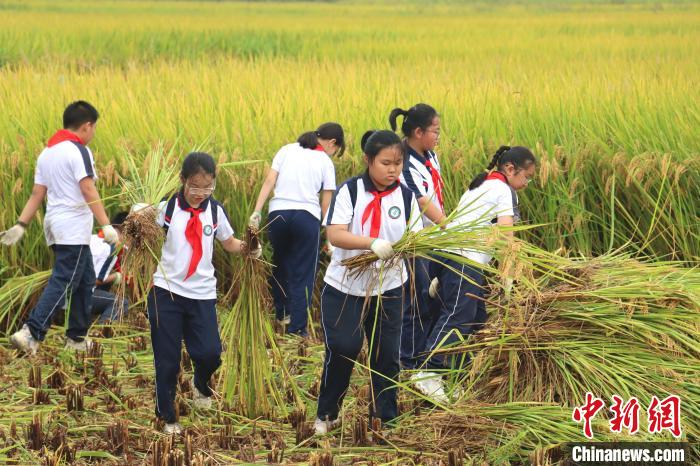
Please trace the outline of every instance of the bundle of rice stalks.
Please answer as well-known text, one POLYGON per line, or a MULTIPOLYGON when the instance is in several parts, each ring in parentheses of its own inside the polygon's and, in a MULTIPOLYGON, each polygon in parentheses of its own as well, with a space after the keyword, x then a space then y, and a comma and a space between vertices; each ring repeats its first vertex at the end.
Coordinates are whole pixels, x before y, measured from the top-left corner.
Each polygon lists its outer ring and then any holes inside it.
POLYGON ((7 280, 0 288, 0 333, 4 333, 8 335, 16 331, 46 285, 51 274, 50 270, 33 273, 32 275, 14 277, 7 280))
POLYGON ((139 204, 145 207, 131 212, 122 225, 121 239, 123 250, 121 263, 122 271, 128 279, 121 282, 117 289, 117 296, 125 296, 130 292, 132 302, 140 302, 145 298, 150 288, 152 277, 156 269, 164 239, 163 230, 157 225, 156 220, 158 214, 157 207, 161 200, 175 191, 179 185, 179 164, 172 148, 167 150, 163 144, 157 144, 142 160, 132 154, 126 154, 124 159, 128 167, 129 179, 121 178, 122 190, 130 206, 139 204))
MULTIPOLYGON (((275 340, 274 332, 267 311, 270 307, 271 299, 268 284, 269 269, 266 263, 261 260, 243 256, 238 277, 240 292, 222 327, 222 339, 225 345, 224 359, 220 376, 223 383, 224 398, 237 413, 250 418, 263 417, 270 418, 275 417, 286 418, 288 414, 285 399, 285 393, 291 393, 297 406, 302 406, 300 395, 296 385, 287 371, 283 358, 275 340)), ((249 250, 255 250, 259 244, 258 232, 248 227, 245 240, 249 250)))
POLYGON ((490 317, 486 327, 464 343, 437 351, 448 354, 468 352, 473 354, 472 364, 465 382, 469 390, 467 397, 490 403, 503 403, 516 401, 557 403, 569 409, 584 402, 586 391, 609 402, 615 393, 625 399, 637 397, 644 410, 654 395, 661 400, 671 394, 681 397, 682 419, 685 433, 696 438, 700 433, 700 407, 697 403, 700 378, 700 345, 697 336, 700 331, 700 270, 683 269, 672 263, 645 263, 620 254, 613 253, 593 260, 560 258, 561 266, 576 282, 563 282, 551 274, 544 274, 537 279, 538 293, 519 288, 510 301, 488 306, 490 317))

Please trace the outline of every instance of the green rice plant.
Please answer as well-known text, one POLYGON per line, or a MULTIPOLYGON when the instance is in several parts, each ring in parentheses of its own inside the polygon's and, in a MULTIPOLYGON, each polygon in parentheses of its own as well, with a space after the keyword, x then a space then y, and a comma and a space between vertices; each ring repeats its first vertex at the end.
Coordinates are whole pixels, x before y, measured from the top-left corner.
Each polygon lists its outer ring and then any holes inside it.
POLYGON ((9 335, 17 330, 32 306, 36 301, 40 293, 46 285, 51 274, 51 270, 38 272, 25 276, 19 276, 8 279, 0 288, 0 332, 9 335))

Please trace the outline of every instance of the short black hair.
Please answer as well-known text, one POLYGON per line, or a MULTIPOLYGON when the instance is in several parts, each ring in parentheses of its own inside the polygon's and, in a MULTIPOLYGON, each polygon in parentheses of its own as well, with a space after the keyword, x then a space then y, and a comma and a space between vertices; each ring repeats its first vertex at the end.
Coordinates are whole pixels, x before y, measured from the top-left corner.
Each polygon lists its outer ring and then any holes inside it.
POLYGON ((64 129, 77 129, 86 122, 96 123, 99 117, 99 114, 95 107, 86 101, 78 100, 68 105, 64 111, 63 116, 63 125, 64 129))
POLYGON ((390 126, 395 132, 397 128, 397 116, 403 116, 403 122, 401 126, 402 131, 405 137, 410 138, 413 134, 415 130, 419 128, 425 131, 432 123, 435 117, 439 116, 436 110, 430 105, 423 103, 419 103, 406 110, 400 108, 396 108, 391 111, 389 118, 390 126))
POLYGON ((396 146, 404 159, 405 157, 405 152, 400 139, 393 131, 385 130, 370 130, 365 132, 361 139, 361 145, 363 152, 367 157, 368 161, 372 163, 378 154, 385 148, 396 146))
POLYGON ((201 172, 210 175, 215 178, 216 176, 216 163, 211 155, 203 152, 192 152, 186 156, 183 162, 181 173, 182 178, 187 179, 201 172))

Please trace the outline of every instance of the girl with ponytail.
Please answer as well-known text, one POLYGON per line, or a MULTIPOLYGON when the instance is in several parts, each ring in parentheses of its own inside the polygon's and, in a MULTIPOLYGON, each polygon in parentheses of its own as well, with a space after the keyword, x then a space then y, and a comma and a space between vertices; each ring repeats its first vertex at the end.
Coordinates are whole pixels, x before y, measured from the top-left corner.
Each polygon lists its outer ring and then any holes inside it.
MULTIPOLYGON (((389 116, 390 125, 395 132, 398 127, 397 119, 402 116, 401 131, 404 136, 403 144, 407 155, 401 178, 401 182, 415 194, 422 213, 423 225, 426 227, 435 224, 441 224, 445 221, 444 204, 444 187, 437 155, 434 151, 439 139, 440 131, 440 117, 435 109, 428 104, 420 103, 406 110, 399 108, 393 109, 389 116)), ((429 308, 428 288, 430 283, 429 268, 429 261, 422 259, 414 259, 410 264, 413 288, 404 317, 401 347, 401 361, 403 369, 415 369, 418 363, 418 352, 422 349, 434 315, 429 308)))
POLYGON ((273 273, 270 281, 277 320, 288 326, 287 333, 307 336, 307 311, 310 306, 315 282, 320 238, 320 222, 325 214, 336 186, 334 166, 330 156, 341 156, 345 149, 344 130, 338 123, 329 122, 321 125, 316 130, 303 133, 296 142, 282 147, 274 158, 255 205, 254 213, 250 216, 249 225, 256 229, 260 226, 262 208, 274 189, 274 196, 270 202, 268 218, 268 232, 273 251, 273 273))
MULTIPOLYGON (((458 208, 458 215, 450 225, 469 224, 511 226, 519 220, 518 200, 516 192, 527 187, 535 172, 536 160, 530 149, 520 146, 501 146, 493 156, 485 171, 476 176, 460 200, 458 208)), ((439 310, 421 353, 427 356, 440 345, 446 346, 457 341, 461 336, 465 337, 482 327, 487 317, 483 299, 484 276, 480 268, 467 266, 446 258, 441 258, 431 271, 435 277, 430 284, 429 293, 440 306, 439 310)), ((416 378, 416 387, 423 393, 441 403, 447 401, 439 371, 448 368, 452 362, 447 356, 436 355, 424 362, 424 369, 416 378)), ((463 250, 457 252, 477 264, 487 264, 491 259, 490 255, 475 251, 463 250)))

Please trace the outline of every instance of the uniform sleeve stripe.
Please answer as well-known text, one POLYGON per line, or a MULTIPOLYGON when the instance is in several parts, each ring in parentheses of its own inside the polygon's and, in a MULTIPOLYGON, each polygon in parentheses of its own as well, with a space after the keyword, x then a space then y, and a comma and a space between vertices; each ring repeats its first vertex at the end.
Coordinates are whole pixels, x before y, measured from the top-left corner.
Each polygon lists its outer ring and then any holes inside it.
POLYGON ((422 193, 417 186, 410 170, 410 162, 404 165, 402 176, 404 181, 407 187, 415 194, 416 198, 422 197, 422 193))
POLYGON ((79 143, 72 140, 73 143, 78 149, 81 154, 84 166, 87 176, 94 177, 94 173, 92 164, 90 156, 88 151, 86 147, 79 143))

